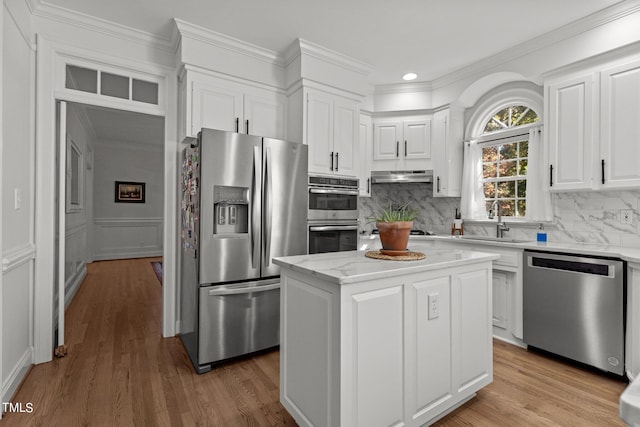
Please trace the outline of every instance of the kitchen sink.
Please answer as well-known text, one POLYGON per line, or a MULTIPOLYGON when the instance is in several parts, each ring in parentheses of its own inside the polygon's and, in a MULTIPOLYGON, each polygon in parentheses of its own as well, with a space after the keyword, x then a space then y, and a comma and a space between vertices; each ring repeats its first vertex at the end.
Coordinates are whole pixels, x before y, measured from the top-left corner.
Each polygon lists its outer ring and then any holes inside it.
POLYGON ((505 237, 501 238, 489 236, 481 236, 465 235, 460 236, 456 236, 452 238, 456 239, 476 241, 488 241, 495 242, 516 243, 520 243, 531 242, 531 239, 518 239, 505 237))

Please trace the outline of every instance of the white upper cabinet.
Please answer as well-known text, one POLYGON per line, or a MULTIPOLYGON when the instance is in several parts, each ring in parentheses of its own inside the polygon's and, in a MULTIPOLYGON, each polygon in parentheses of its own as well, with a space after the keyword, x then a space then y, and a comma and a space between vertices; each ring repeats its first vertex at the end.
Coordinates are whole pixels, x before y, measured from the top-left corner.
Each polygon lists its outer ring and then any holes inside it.
POLYGON ((286 97, 278 92, 238 83, 189 70, 184 73, 181 85, 181 105, 181 136, 191 136, 195 137, 201 128, 210 128, 280 139, 285 139, 286 125, 286 97))
POLYGON ((333 174, 356 177, 358 176, 358 169, 357 165, 359 149, 359 105, 355 101, 315 89, 306 89, 306 137, 305 142, 309 147, 309 173, 333 174))
POLYGON ((373 154, 372 170, 380 171, 401 170, 424 170, 432 168, 431 159, 432 155, 431 142, 431 118, 424 116, 419 117, 377 118, 374 123, 373 154))
POLYGON ((592 72, 585 74, 550 82, 546 85, 547 99, 547 113, 548 123, 547 130, 549 149, 549 184, 552 190, 568 190, 587 189, 592 187, 593 157, 593 144, 594 128, 596 120, 595 89, 595 76, 592 72))
POLYGON ((605 161, 603 168, 604 186, 620 188, 640 186, 640 60, 607 68, 600 73, 601 83, 600 158, 605 161))
POLYGON ((545 85, 548 97, 547 106, 547 134, 549 145, 549 185, 552 190, 613 189, 640 187, 640 120, 640 61, 637 57, 633 60, 620 60, 577 75, 550 81, 545 85))
POLYGON ((433 138, 433 197, 460 197, 461 193, 463 146, 463 111, 460 109, 450 109, 448 108, 434 113, 432 130, 433 138))

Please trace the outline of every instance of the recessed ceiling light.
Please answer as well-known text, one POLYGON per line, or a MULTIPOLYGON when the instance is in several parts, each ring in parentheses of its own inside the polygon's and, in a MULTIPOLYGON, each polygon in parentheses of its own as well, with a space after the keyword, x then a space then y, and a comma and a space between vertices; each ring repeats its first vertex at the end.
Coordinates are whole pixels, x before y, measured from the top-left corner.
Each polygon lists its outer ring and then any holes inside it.
POLYGON ((402 76, 403 80, 408 81, 413 80, 417 78, 417 74, 412 72, 411 72, 402 76))

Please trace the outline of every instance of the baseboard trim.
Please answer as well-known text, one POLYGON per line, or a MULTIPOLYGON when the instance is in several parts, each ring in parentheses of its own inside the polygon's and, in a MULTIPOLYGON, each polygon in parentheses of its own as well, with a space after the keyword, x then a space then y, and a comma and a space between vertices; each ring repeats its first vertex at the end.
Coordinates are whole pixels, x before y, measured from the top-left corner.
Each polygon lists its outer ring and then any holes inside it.
POLYGON ((33 348, 29 347, 25 352, 11 372, 7 379, 2 386, 2 402, 11 402, 13 397, 19 388, 25 378, 33 362, 32 353, 33 355, 33 348))

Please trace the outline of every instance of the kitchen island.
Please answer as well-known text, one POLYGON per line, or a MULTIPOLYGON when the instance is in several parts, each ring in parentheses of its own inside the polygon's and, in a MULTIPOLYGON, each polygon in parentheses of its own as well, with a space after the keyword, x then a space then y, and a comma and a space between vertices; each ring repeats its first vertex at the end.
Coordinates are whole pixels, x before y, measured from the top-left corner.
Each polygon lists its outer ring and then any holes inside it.
POLYGON ((425 259, 417 261, 395 261, 370 259, 361 251, 296 256, 273 259, 281 268, 281 299, 280 400, 300 426, 418 426, 432 423, 473 397, 478 390, 492 382, 492 263, 499 255, 457 250, 427 250, 425 259))

